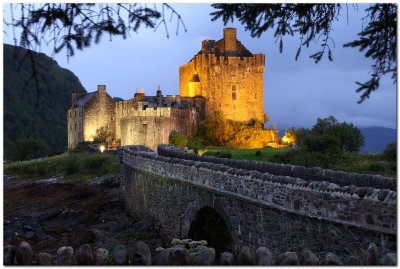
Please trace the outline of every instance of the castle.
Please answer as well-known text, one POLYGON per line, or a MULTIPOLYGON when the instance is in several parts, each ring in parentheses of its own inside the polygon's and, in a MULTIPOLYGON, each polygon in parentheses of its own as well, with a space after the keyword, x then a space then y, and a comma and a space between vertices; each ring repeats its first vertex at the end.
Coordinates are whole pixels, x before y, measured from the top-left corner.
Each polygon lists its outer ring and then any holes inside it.
POLYGON ((105 85, 98 85, 97 91, 91 93, 79 92, 72 94, 72 106, 68 111, 68 148, 75 148, 79 142, 88 141, 93 141, 96 136, 96 131, 102 128, 107 130, 113 141, 118 141, 119 145, 142 144, 154 149, 160 144, 168 143, 170 132, 176 131, 189 135, 195 134, 197 128, 206 115, 215 112, 220 112, 228 119, 238 121, 247 121, 251 119, 264 121, 263 98, 263 75, 265 64, 265 56, 261 54, 253 54, 236 39, 236 28, 224 28, 224 38, 217 41, 213 40, 202 40, 202 48, 189 62, 180 67, 180 96, 163 96, 159 86, 156 96, 146 96, 143 90, 138 90, 132 99, 119 101, 115 100, 107 93, 105 85))

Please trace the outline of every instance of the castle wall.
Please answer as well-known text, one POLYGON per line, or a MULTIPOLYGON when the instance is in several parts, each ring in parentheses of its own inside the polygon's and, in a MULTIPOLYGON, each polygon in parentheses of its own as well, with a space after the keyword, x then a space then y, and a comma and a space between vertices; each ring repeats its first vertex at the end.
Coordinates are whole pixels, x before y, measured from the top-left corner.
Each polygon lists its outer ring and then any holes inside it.
POLYGON ((189 84, 193 76, 197 71, 200 81, 200 91, 199 95, 204 96, 206 100, 206 113, 221 111, 227 119, 239 121, 246 121, 252 118, 262 121, 264 117, 263 76, 265 62, 265 58, 263 54, 256 54, 251 57, 238 57, 234 56, 224 57, 219 57, 212 54, 198 54, 188 63, 180 67, 180 96, 191 96, 189 84))
POLYGON ((199 113, 194 109, 177 109, 169 107, 164 108, 156 107, 157 108, 133 109, 126 115, 122 116, 119 122, 119 132, 121 135, 121 145, 145 145, 155 150, 159 144, 168 143, 170 133, 174 130, 187 135, 192 135, 194 134, 199 123, 199 113))
POLYGON ((68 148, 73 148, 77 146, 79 142, 83 142, 83 108, 81 107, 76 107, 68 110, 67 118, 68 120, 68 148))
POLYGON ((84 128, 83 137, 84 141, 92 141, 96 135, 96 130, 102 127, 107 127, 111 134, 111 138, 115 138, 115 104, 112 98, 107 94, 105 90, 105 85, 99 85, 99 89, 95 96, 91 100, 86 103, 83 111, 84 113, 84 119, 83 124, 84 128), (104 86, 104 89, 100 87, 104 86))

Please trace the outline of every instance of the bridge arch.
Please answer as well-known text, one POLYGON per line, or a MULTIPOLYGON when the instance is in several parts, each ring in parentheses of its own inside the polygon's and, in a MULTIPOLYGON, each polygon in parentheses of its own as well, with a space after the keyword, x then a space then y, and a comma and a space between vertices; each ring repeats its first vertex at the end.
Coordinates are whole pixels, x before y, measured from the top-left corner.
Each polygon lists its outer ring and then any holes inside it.
POLYGON ((206 206, 199 209, 190 224, 190 227, 188 233, 188 237, 192 239, 197 241, 202 240, 206 240, 209 246, 213 247, 216 251, 217 256, 225 251, 234 252, 234 241, 232 237, 230 229, 228 228, 228 224, 220 213, 213 207, 206 206))

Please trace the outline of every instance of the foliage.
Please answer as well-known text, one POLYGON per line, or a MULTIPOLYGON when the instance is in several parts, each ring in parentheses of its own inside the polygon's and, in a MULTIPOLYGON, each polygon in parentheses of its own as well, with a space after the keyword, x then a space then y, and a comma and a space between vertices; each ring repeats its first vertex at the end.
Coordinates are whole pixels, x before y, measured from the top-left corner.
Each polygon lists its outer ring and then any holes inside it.
MULTIPOLYGON (((308 47, 314 43, 320 43, 320 50, 309 56, 317 63, 327 54, 328 60, 333 60, 331 46, 336 46, 331 36, 334 22, 339 19, 344 4, 270 4, 258 3, 256 4, 212 4, 216 11, 211 13, 213 22, 221 17, 225 25, 236 17, 244 25, 246 30, 250 31, 252 37, 259 37, 268 30, 274 30, 274 35, 279 44, 279 51, 283 52, 283 37, 298 35, 300 40, 295 59, 297 60, 303 47, 308 47)), ((397 78, 396 46, 397 22, 397 4, 375 3, 370 5, 366 10, 368 14, 364 19, 366 27, 359 32, 359 39, 344 45, 346 47, 354 47, 366 52, 365 56, 375 61, 371 68, 371 79, 365 83, 356 82, 360 86, 356 92, 362 92, 359 103, 363 102, 374 91, 379 87, 380 78, 390 72, 395 83, 397 78)))
POLYGON ((94 142, 96 143, 100 143, 107 142, 111 140, 111 132, 108 127, 103 126, 96 130, 96 134, 93 139, 94 142))
POLYGON ((277 130, 269 129, 264 129, 262 122, 252 119, 247 122, 243 122, 228 120, 225 118, 221 112, 215 112, 206 116, 205 118, 199 127, 197 136, 205 141, 209 145, 234 147, 239 148, 248 148, 263 147, 270 142, 274 142, 274 138, 277 137, 277 130))
POLYGON ((186 146, 188 145, 189 139, 185 134, 179 132, 173 131, 170 133, 169 140, 169 144, 172 144, 177 146, 182 149, 186 146))
POLYGON ((111 153, 89 153, 85 152, 77 153, 70 151, 70 152, 60 155, 27 161, 9 163, 4 166, 4 170, 5 174, 17 176, 21 178, 29 178, 46 177, 62 173, 65 173, 67 177, 72 180, 86 180, 98 176, 106 174, 118 174, 119 170, 119 162, 116 155, 111 153))
POLYGON ((351 123, 344 122, 340 123, 332 116, 322 119, 318 118, 316 122, 311 129, 311 130, 304 128, 297 129, 293 128, 293 132, 294 132, 297 138, 299 146, 307 146, 314 151, 318 151, 317 145, 320 144, 321 148, 319 151, 325 152, 328 141, 323 141, 331 139, 332 147, 339 146, 341 151, 348 152, 356 152, 360 150, 364 143, 364 138, 360 130, 351 123), (327 137, 329 137, 335 138, 333 139, 327 137))
POLYGON ((386 147, 383 153, 387 160, 394 161, 396 161, 397 157, 397 143, 395 142, 391 143, 389 143, 386 147))
MULTIPOLYGON (((37 4, 19 3, 17 4, 10 4, 11 17, 11 21, 6 21, 5 24, 17 28, 21 29, 21 34, 18 39, 21 46, 27 48, 31 48, 45 43, 53 45, 53 53, 58 53, 64 49, 66 49, 68 57, 74 55, 75 49, 81 50, 91 46, 93 42, 97 44, 104 35, 108 35, 111 42, 113 36, 120 36, 125 39, 132 33, 137 33, 142 24, 147 28, 157 28, 163 23, 167 36, 169 36, 167 25, 167 16, 177 16, 177 34, 181 23, 186 32, 186 28, 179 14, 169 4, 162 4, 161 11, 158 11, 156 5, 149 7, 145 4, 135 3, 48 3, 37 4), (19 11, 20 15, 17 19, 14 16, 15 9, 19 11)), ((17 40, 16 35, 13 39, 17 40)))
POLYGON ((22 48, 3 44, 4 68, 3 74, 4 82, 4 149, 7 159, 10 146, 19 139, 33 139, 43 141, 48 147, 49 153, 60 152, 65 152, 67 145, 67 111, 71 104, 71 95, 73 90, 85 91, 79 80, 73 73, 66 69, 61 68, 55 61, 41 53, 32 52, 37 67, 36 69, 40 85, 39 89, 41 94, 37 95, 35 91, 35 86, 31 78, 32 77, 31 62, 26 57, 26 50, 22 48))
POLYGON ((43 157, 47 155, 48 151, 47 147, 46 146, 42 141, 34 139, 17 139, 10 147, 8 151, 8 158, 12 161, 21 161, 26 160, 43 157))

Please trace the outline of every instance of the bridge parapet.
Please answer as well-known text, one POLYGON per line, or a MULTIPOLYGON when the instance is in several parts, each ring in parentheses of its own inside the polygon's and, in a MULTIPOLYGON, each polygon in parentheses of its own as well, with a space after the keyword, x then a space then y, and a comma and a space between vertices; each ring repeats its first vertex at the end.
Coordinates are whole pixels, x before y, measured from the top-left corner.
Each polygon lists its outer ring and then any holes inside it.
MULTIPOLYGON (((201 189, 221 195, 243 200, 261 207, 273 208, 278 210, 303 216, 387 234, 396 234, 397 227, 396 220, 396 208, 397 200, 395 191, 388 189, 377 188, 369 186, 339 186, 332 182, 324 181, 305 180, 298 177, 277 175, 268 172, 261 162, 231 162, 235 160, 228 160, 182 153, 171 147, 163 145, 158 148, 158 153, 142 151, 138 148, 121 147, 121 160, 123 164, 143 173, 148 173, 183 184, 189 184, 201 189), (250 169, 258 165, 262 166, 258 169, 250 169)), ((326 174, 323 170, 320 174, 326 174)), ((375 182, 375 186, 380 185, 375 182)))
POLYGON ((226 165, 231 167, 270 173, 274 175, 294 177, 300 178, 304 180, 317 181, 327 181, 342 186, 346 186, 371 187, 379 189, 389 189, 393 191, 397 191, 397 181, 394 179, 378 175, 374 175, 351 173, 339 171, 335 171, 328 169, 324 169, 317 167, 310 168, 302 166, 255 161, 245 160, 236 160, 225 158, 220 158, 209 156, 205 156, 194 154, 189 154, 182 151, 172 145, 162 144, 164 145, 159 145, 157 151, 159 155, 163 156, 196 161, 226 165))

